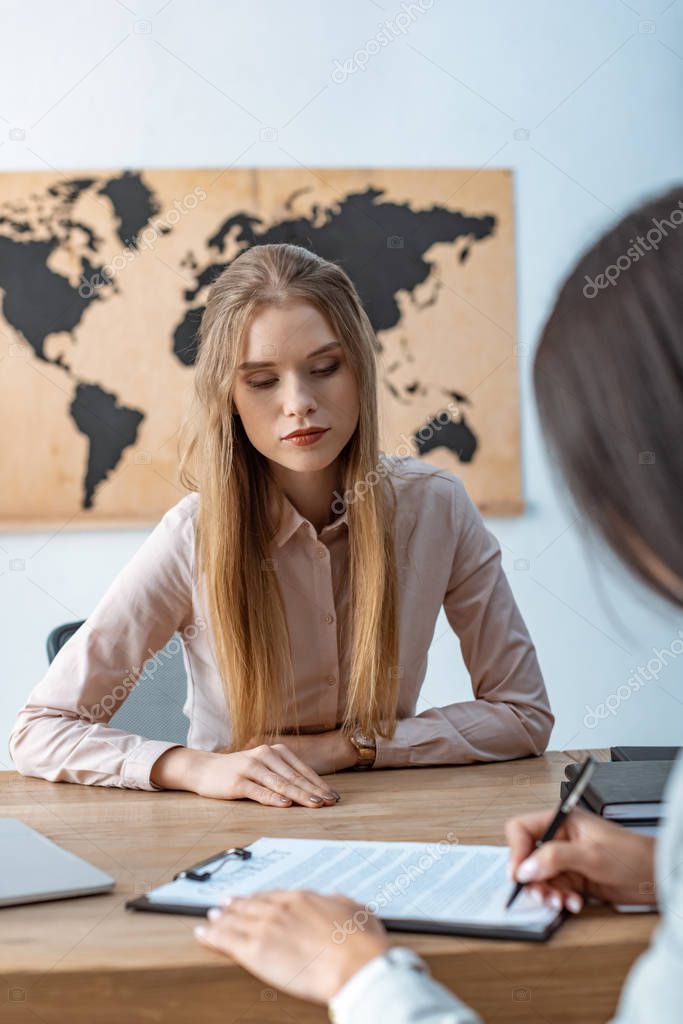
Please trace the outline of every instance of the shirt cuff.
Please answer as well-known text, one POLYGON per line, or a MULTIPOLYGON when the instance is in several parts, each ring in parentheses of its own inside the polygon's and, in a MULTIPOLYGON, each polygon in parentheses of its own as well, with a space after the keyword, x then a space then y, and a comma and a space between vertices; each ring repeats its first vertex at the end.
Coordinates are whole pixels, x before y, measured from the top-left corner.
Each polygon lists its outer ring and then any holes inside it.
POLYGON ((331 1000, 328 1007, 330 1019, 336 1024, 343 1024, 347 1021, 358 1020, 358 1007, 365 994, 376 985, 381 983, 381 979, 397 969, 390 964, 382 952, 362 966, 342 987, 331 1000))
POLYGON ((393 741, 387 738, 376 735, 376 752, 375 759, 373 763, 373 769, 393 767, 402 767, 408 765, 409 753, 408 749, 404 752, 403 748, 395 743, 395 737, 393 741))
POLYGON ((419 971, 409 965, 390 964, 386 954, 380 954, 365 964, 336 994, 328 1003, 328 1014, 333 1024, 374 1024, 388 1015, 394 1024, 409 1024, 418 1020, 428 1024, 482 1024, 480 1017, 431 976, 427 964, 424 971, 419 971))
POLYGON ((122 787, 127 788, 154 791, 160 791, 164 788, 151 782, 150 777, 152 767, 157 760, 166 750, 183 745, 169 741, 146 740, 130 754, 124 763, 122 773, 122 787))
POLYGON ((440 764, 440 757, 431 755, 431 749, 438 747, 442 754, 445 743, 443 722, 414 716, 398 720, 393 738, 375 735, 376 747, 376 754, 373 768, 396 768, 424 764, 440 764))

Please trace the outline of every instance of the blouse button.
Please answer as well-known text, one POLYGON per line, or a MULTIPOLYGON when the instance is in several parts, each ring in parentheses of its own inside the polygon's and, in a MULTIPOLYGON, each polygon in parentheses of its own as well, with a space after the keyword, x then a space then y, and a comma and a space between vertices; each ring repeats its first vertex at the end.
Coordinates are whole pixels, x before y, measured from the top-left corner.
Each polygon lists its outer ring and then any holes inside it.
POLYGON ((335 676, 333 675, 328 675, 326 678, 327 683, 331 686, 335 684, 336 680, 335 676))
POLYGON ((326 547, 324 545, 320 545, 318 549, 318 557, 321 559, 325 558, 327 551, 326 547))
POLYGON ((330 614, 329 613, 325 615, 325 622, 329 624, 330 624, 334 621, 334 617, 330 614))

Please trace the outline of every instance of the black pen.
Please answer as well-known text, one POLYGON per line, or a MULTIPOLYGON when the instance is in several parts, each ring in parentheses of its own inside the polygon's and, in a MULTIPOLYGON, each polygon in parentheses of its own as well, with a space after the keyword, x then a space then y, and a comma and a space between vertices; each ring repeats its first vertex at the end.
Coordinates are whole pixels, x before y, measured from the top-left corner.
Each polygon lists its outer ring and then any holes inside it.
MULTIPOLYGON (((595 767, 596 763, 593 757, 589 755, 583 764, 580 771, 571 785, 569 791, 560 804, 552 821, 541 838, 535 841, 536 850, 545 843, 553 839, 557 831, 568 815, 578 802, 589 782, 595 767)), ((509 908, 527 883, 517 882, 506 904, 505 909, 509 908)))

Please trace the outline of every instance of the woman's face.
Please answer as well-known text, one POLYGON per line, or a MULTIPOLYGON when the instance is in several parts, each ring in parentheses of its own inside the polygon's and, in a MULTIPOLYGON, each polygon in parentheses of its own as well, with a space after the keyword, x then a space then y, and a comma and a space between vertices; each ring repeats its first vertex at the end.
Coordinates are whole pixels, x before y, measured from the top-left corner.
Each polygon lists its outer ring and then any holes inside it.
POLYGON ((282 305, 262 307, 254 316, 246 333, 235 379, 233 395, 236 409, 249 440, 264 457, 290 470, 305 472, 321 470, 333 463, 353 434, 359 418, 358 389, 343 347, 325 318, 312 304, 293 298, 282 305), (327 428, 313 444, 298 445, 285 438, 289 433, 310 427, 327 428))

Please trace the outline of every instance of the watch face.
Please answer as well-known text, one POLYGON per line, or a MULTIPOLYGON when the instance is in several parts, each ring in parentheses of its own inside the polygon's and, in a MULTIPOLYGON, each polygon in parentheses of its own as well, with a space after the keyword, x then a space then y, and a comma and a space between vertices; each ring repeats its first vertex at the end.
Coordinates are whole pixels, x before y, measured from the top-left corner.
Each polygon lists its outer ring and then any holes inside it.
POLYGON ((374 738, 364 735, 359 731, 353 735, 357 744, 366 749, 374 750, 376 746, 374 738))
POLYGON ((390 962, 400 967, 407 966, 420 971, 426 971, 427 966, 424 960, 414 951, 406 947, 396 946, 390 948, 385 955, 390 962))
POLYGON ((352 743, 356 750, 358 758, 355 768, 365 770, 373 767, 376 756, 376 749, 375 742, 373 737, 367 737, 360 731, 360 727, 356 727, 350 738, 352 743))

